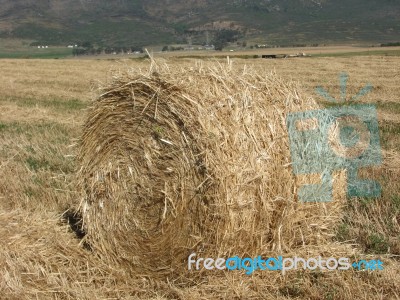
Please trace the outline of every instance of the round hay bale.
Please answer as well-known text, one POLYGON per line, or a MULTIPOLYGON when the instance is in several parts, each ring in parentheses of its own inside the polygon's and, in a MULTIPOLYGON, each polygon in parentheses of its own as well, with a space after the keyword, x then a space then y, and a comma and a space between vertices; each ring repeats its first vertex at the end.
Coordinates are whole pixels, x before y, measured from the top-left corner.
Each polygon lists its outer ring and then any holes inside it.
POLYGON ((82 138, 79 158, 81 165, 79 176, 84 195, 81 207, 88 241, 96 252, 105 259, 124 265, 136 275, 160 276, 185 273, 188 255, 195 252, 204 257, 226 257, 230 255, 261 255, 269 252, 284 253, 306 245, 328 245, 332 230, 339 217, 344 195, 340 193, 332 203, 299 203, 296 196, 298 185, 291 169, 289 145, 285 119, 288 112, 307 110, 318 107, 313 100, 300 98, 296 84, 284 81, 274 74, 259 70, 214 63, 196 63, 178 67, 170 65, 152 66, 148 72, 133 71, 115 76, 112 82, 104 88, 90 110, 82 138))
POLYGON ((97 240, 93 244, 106 254, 116 255, 115 259, 122 259, 146 267, 165 269, 165 257, 180 257, 183 247, 193 247, 197 238, 190 237, 200 233, 201 221, 206 206, 203 190, 206 186, 207 171, 198 147, 194 134, 202 127, 192 116, 198 114, 196 106, 184 97, 180 89, 154 75, 129 78, 121 78, 113 82, 112 87, 100 96, 90 114, 83 136, 80 156, 83 166, 81 172, 86 194, 84 208, 86 225, 89 237, 97 240))

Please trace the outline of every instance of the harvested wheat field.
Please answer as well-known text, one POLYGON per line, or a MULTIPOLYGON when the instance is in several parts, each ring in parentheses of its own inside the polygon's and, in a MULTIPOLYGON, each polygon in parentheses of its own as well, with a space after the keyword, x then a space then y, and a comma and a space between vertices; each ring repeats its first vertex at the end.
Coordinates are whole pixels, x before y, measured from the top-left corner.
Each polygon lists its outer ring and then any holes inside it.
POLYGON ((399 57, 375 57, 298 59, 277 61, 228 59, 198 61, 189 59, 132 61, 18 60, 0 60, 2 82, 7 83, 0 92, 0 203, 0 228, 3 238, 0 248, 0 290, 3 299, 400 299, 400 214, 400 185, 395 179, 400 173, 400 146, 399 57), (322 86, 334 97, 340 97, 339 73, 348 72, 347 95, 353 96, 369 82, 375 89, 360 99, 362 103, 377 104, 382 164, 362 169, 359 176, 378 181, 383 189, 379 198, 346 197, 346 171, 338 171, 333 174, 333 202, 302 203, 297 196, 302 184, 319 181, 318 176, 297 176, 293 175, 289 137, 286 120, 289 113, 321 109, 333 106, 315 92, 315 87, 322 86), (384 270, 302 270, 275 271, 267 270, 213 270, 188 268, 188 257, 193 253, 202 258, 257 257, 348 257, 351 262, 361 260, 381 260, 384 270))

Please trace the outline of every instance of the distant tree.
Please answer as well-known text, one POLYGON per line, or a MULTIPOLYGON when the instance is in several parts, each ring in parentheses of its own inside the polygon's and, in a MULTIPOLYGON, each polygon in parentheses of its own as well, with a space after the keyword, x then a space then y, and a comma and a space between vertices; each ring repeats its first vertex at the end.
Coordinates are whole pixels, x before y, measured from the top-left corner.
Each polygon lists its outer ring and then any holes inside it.
POLYGON ((90 49, 93 48, 93 44, 92 46, 91 42, 87 41, 85 43, 84 41, 81 45, 82 48, 90 49))
POLYGON ((214 44, 215 50, 220 51, 224 50, 222 49, 226 47, 228 43, 226 41, 220 40, 215 40, 213 44, 214 44))
POLYGON ((214 43, 215 49, 220 51, 225 47, 226 47, 228 43, 233 42, 234 42, 237 40, 239 32, 236 30, 228 30, 224 29, 217 32, 214 38, 213 45, 214 43))
POLYGON ((162 48, 162 52, 168 51, 168 46, 166 45, 162 48))
POLYGON ((87 54, 87 50, 86 50, 82 48, 74 48, 72 52, 73 55, 76 56, 87 54))
POLYGON ((237 39, 239 32, 236 30, 227 30, 226 29, 218 31, 217 36, 216 34, 216 39, 218 40, 222 40, 226 42, 235 42, 237 39))
POLYGON ((134 52, 138 52, 143 53, 143 51, 142 47, 138 46, 131 46, 131 51, 134 52))

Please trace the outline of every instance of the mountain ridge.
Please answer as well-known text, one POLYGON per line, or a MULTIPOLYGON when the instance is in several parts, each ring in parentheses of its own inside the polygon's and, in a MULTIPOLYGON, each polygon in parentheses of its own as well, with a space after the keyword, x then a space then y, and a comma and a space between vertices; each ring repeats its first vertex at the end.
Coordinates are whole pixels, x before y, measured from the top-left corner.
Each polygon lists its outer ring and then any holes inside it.
POLYGON ((341 43, 345 42, 366 43, 394 42, 400 40, 400 0, 394 0, 335 0, 212 0, 119 0, 111 2, 104 0, 37 0, 0 0, 0 37, 29 39, 48 44, 58 45, 80 41, 87 41, 101 46, 120 45, 153 45, 183 43, 190 37, 197 43, 205 43, 204 31, 209 31, 211 36, 220 29, 234 29, 240 31, 240 37, 245 40, 263 41, 270 44, 281 45, 303 43, 341 43))

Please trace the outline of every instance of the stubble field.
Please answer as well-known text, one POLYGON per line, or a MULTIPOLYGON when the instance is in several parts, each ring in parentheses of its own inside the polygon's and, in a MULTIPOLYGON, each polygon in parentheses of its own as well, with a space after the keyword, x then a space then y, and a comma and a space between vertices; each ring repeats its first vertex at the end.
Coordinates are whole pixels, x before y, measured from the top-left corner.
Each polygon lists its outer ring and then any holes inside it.
MULTIPOLYGON (((400 180, 400 57, 360 56, 345 58, 300 58, 280 60, 246 59, 233 59, 233 64, 252 65, 267 72, 274 72, 285 80, 298 82, 303 90, 302 96, 316 98, 322 107, 329 105, 315 93, 315 86, 323 86, 334 97, 340 97, 339 73, 344 72, 349 74, 347 93, 350 98, 368 83, 373 84, 373 91, 359 100, 365 103, 373 103, 377 105, 381 144, 384 160, 382 166, 364 170, 363 174, 380 182, 382 186, 382 197, 375 199, 357 198, 348 200, 337 228, 331 228, 333 240, 339 245, 344 244, 354 250, 353 255, 358 258, 381 259, 386 267, 384 271, 291 272, 286 275, 257 274, 249 276, 243 274, 213 273, 190 285, 172 281, 159 281, 129 274, 102 261, 83 244, 67 223, 73 219, 67 212, 71 207, 78 206, 81 199, 75 185, 77 142, 81 134, 87 109, 97 94, 96 88, 100 82, 108 82, 112 73, 131 68, 146 68, 150 62, 142 60, 0 60, 0 218, 0 298, 11 299, 242 299, 400 299, 400 180)), ((171 64, 191 64, 192 60, 172 58, 171 64)), ((220 64, 227 61, 219 58, 220 64)))

